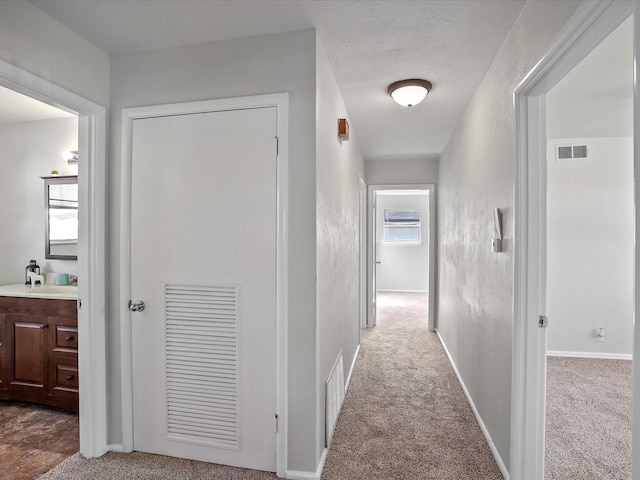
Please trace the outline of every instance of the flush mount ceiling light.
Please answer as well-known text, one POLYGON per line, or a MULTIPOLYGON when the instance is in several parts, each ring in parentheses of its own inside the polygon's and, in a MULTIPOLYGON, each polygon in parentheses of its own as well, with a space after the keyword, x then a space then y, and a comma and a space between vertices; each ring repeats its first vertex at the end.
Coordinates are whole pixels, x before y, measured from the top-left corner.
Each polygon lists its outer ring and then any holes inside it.
POLYGON ((408 79, 395 82, 388 86, 388 94, 400 105, 407 107, 411 107, 420 103, 426 96, 432 88, 431 82, 421 79, 408 79))

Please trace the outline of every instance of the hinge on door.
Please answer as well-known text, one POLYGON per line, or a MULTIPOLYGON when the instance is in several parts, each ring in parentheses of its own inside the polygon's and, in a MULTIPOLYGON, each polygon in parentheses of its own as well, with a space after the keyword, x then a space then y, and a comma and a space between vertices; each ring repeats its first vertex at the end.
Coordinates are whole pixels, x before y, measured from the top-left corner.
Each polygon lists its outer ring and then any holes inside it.
POLYGON ((548 317, 544 315, 539 315, 538 320, 538 324, 539 328, 547 328, 548 324, 548 317))
POLYGON ((275 420, 275 432, 278 433, 278 414, 274 414, 275 420))
POLYGON ((276 156, 280 155, 279 154, 279 137, 276 136, 275 138, 276 142, 276 156))
POLYGON ((77 308, 79 311, 82 307, 82 303, 81 299, 77 299, 77 308))

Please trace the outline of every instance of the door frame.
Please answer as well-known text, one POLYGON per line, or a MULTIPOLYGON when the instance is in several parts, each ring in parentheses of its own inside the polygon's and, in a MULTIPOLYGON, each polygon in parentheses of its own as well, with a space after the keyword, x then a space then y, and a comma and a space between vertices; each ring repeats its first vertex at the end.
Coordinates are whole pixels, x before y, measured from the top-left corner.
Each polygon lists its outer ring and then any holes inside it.
POLYGON ((367 238, 367 197, 368 199, 367 186, 364 177, 360 175, 359 182, 359 263, 360 277, 359 310, 359 318, 360 328, 367 328, 368 304, 367 300, 368 296, 368 272, 367 267, 368 263, 367 246, 368 245, 367 238))
POLYGON ((276 436, 277 476, 285 476, 287 464, 287 441, 288 421, 287 398, 288 387, 287 378, 287 285, 287 224, 289 203, 288 186, 288 144, 289 98, 288 93, 270 94, 128 108, 123 109, 122 114, 121 228, 120 291, 121 344, 122 414, 122 449, 126 452, 133 452, 133 390, 131 313, 128 308, 128 302, 131 297, 131 208, 133 120, 143 118, 269 107, 276 107, 278 144, 277 165, 277 193, 276 302, 276 383, 278 426, 276 436))
POLYGON ((80 280, 78 287, 78 334, 79 338, 78 355, 79 370, 82 377, 79 388, 80 453, 87 458, 99 457, 107 452, 107 368, 105 304, 106 298, 106 270, 105 265, 106 233, 106 111, 104 107, 0 59, 0 85, 52 106, 65 110, 78 116, 78 145, 79 155, 84 161, 79 163, 78 179, 80 204, 79 217, 78 272, 80 280))
MULTIPOLYGON (((512 345, 512 378, 510 456, 510 479, 540 479, 544 478, 545 405, 546 383, 546 330, 538 327, 538 316, 546 313, 546 190, 547 178, 546 155, 547 150, 546 109, 546 94, 573 68, 633 12, 634 3, 622 0, 608 2, 583 2, 569 21, 547 54, 542 58, 514 91, 514 101, 517 125, 517 151, 515 197, 514 258, 514 291, 512 345)), ((634 407, 633 468, 636 472, 640 458, 640 441, 638 427, 640 408, 634 407)), ((634 104, 634 137, 638 140, 638 87, 634 85, 636 100, 634 104)), ((640 307, 640 292, 636 281, 634 313, 636 317, 640 307)), ((636 324, 635 331, 634 358, 640 347, 638 340, 640 329, 636 324)), ((635 148, 634 158, 635 172, 639 167, 638 141, 634 140, 635 148)), ((640 387, 640 373, 634 369, 634 394, 640 387)), ((640 219, 636 208, 635 217, 637 239, 640 219)), ((635 183, 635 199, 639 198, 638 182, 635 183)), ((636 241, 634 254, 637 259, 639 246, 636 241)), ((635 279, 640 278, 637 261, 635 279)))
POLYGON ((367 235, 368 239, 367 246, 367 310, 366 327, 374 327, 374 314, 373 310, 374 304, 373 292, 375 251, 376 235, 375 228, 375 199, 378 191, 389 190, 424 190, 429 192, 429 263, 428 270, 429 284, 428 327, 430 331, 435 331, 437 327, 437 320, 435 316, 437 291, 436 278, 436 184, 376 184, 368 186, 368 202, 367 235))

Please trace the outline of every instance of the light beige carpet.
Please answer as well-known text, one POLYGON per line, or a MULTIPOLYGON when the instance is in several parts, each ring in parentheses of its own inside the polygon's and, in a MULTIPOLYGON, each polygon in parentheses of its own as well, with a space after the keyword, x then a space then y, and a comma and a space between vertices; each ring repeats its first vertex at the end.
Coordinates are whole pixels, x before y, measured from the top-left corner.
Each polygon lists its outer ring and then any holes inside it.
POLYGON ((385 293, 378 296, 378 326, 362 332, 360 354, 331 446, 322 479, 327 480, 340 479, 349 480, 396 479, 481 480, 502 479, 501 475, 437 336, 427 328, 427 295, 411 293, 385 293))
POLYGON ((111 452, 99 458, 85 459, 78 453, 57 467, 39 478, 39 480, 205 480, 251 480, 276 479, 275 474, 257 471, 169 457, 138 452, 125 454, 111 452))
POLYGON ((545 480, 582 480, 586 479, 609 480, 620 480, 631 479, 631 423, 632 401, 631 374, 632 361, 618 360, 579 358, 547 357, 547 383, 545 480))
MULTIPOLYGON (((429 480, 490 480, 502 478, 436 334, 427 330, 427 298, 425 294, 386 293, 379 296, 379 326, 362 332, 361 350, 340 419, 329 452, 322 478, 326 480, 429 480)), ((125 454, 110 453, 100 458, 88 460, 76 455, 45 475, 40 480, 134 480, 170 479, 175 480, 220 479, 231 480, 274 479, 273 474, 141 453, 125 454)))

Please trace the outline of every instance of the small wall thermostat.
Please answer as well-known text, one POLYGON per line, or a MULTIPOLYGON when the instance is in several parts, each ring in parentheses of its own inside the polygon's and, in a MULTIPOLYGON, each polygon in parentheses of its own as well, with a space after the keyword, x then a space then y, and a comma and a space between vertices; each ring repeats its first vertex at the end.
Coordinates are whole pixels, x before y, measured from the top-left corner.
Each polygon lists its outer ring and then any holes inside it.
POLYGON ((495 238, 492 239, 491 244, 493 252, 502 252, 502 214, 501 209, 497 208, 493 210, 493 216, 495 231, 495 238))

